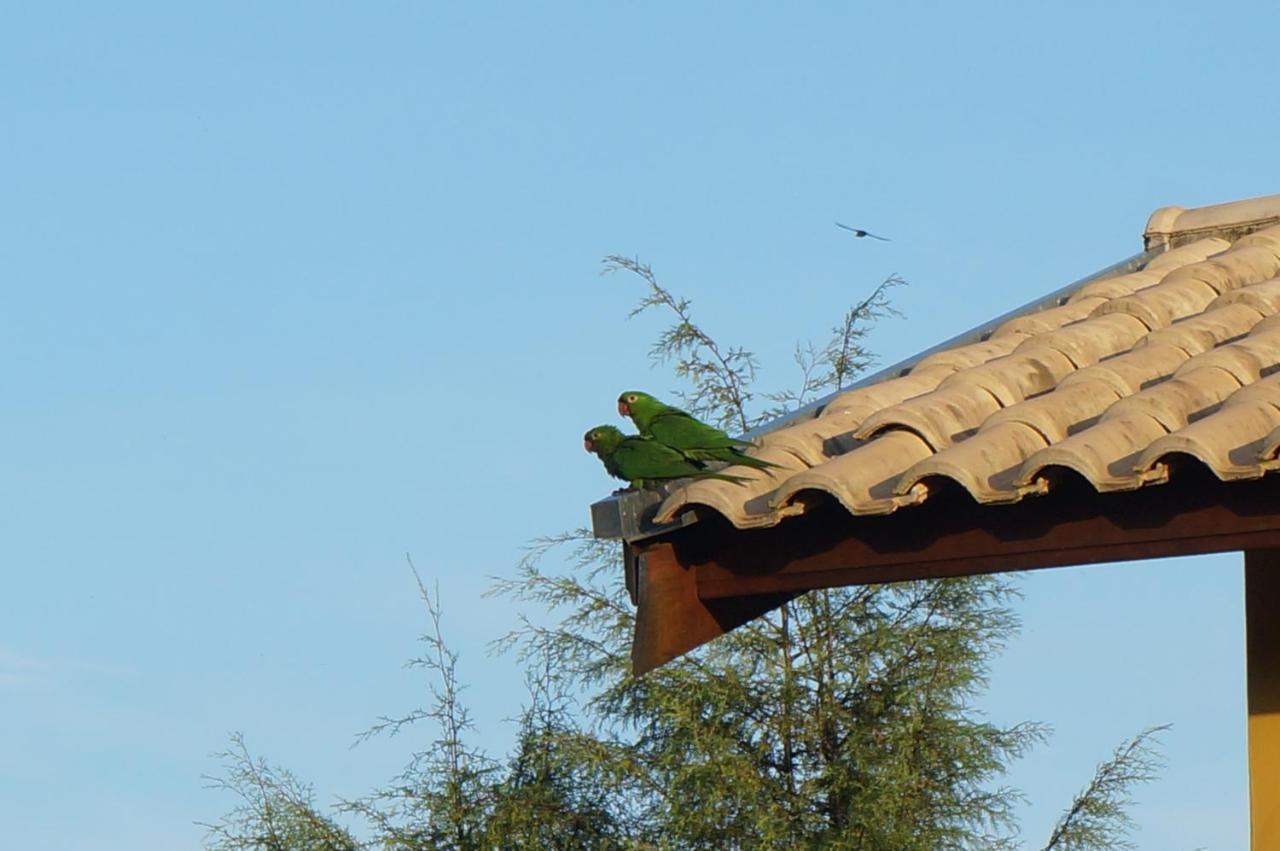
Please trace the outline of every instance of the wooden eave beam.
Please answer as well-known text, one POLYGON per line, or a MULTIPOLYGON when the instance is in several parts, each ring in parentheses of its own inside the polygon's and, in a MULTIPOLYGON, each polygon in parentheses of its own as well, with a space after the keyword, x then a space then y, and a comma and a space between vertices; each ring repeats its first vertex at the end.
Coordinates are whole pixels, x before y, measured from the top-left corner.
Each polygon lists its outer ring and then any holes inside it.
POLYGON ((1225 483, 1191 463, 1168 483, 1125 493, 1099 494, 1081 480, 1069 477, 1055 484, 1048 495, 1012 505, 978 506, 961 491, 939 494, 922 505, 880 517, 852 516, 835 504, 824 504, 768 530, 739 530, 713 517, 661 538, 640 543, 630 548, 638 560, 637 585, 638 625, 633 655, 638 674, 690 650, 803 591, 823 588, 1239 550, 1280 548, 1280 477, 1225 483), (734 612, 737 617, 702 616, 697 629, 682 627, 697 610, 734 612), (662 596, 644 590, 656 586, 659 571, 665 584, 662 596), (655 648, 655 636, 662 636, 660 652, 655 648))

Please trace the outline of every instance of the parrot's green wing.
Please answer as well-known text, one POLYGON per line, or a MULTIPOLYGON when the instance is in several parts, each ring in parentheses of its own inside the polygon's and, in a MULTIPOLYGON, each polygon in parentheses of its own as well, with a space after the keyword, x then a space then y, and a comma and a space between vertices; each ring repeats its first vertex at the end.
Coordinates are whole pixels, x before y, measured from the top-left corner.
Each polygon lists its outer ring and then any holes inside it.
POLYGON ((741 478, 702 470, 679 452, 654 440, 640 437, 628 437, 621 442, 606 464, 615 467, 621 477, 640 487, 679 478, 710 478, 738 482, 745 481, 741 478))
POLYGON ((643 479, 665 479, 689 476, 699 472, 699 468, 675 450, 656 441, 642 438, 628 438, 622 442, 614 453, 611 460, 624 477, 632 480, 643 479))
POLYGON ((741 449, 752 444, 731 437, 721 430, 701 422, 683 412, 673 409, 673 412, 656 416, 651 421, 651 435, 653 439, 672 447, 694 462, 717 461, 748 466, 758 469, 767 469, 778 465, 745 454, 741 449))
POLYGON ((723 431, 700 421, 685 412, 674 409, 654 417, 650 422, 649 436, 677 450, 684 451, 688 449, 700 450, 730 449, 749 444, 730 437, 723 431))

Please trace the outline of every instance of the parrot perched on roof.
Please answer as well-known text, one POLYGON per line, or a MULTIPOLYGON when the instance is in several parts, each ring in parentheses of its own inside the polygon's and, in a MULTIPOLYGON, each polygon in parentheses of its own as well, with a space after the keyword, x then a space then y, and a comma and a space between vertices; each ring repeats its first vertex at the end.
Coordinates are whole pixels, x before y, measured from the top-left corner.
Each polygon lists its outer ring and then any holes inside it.
POLYGON ((610 425, 602 425, 589 430, 584 437, 584 449, 597 455, 610 475, 628 481, 633 488, 653 488, 665 481, 683 478, 713 479, 741 483, 747 479, 701 469, 675 450, 648 438, 636 435, 625 435, 618 429, 610 425))
POLYGON ((641 436, 650 438, 675 450, 692 462, 719 461, 762 469, 774 468, 778 465, 744 454, 742 447, 751 446, 748 442, 729 437, 725 432, 701 422, 682 410, 665 404, 646 393, 639 391, 626 391, 618 397, 618 410, 621 415, 630 417, 637 427, 641 436))

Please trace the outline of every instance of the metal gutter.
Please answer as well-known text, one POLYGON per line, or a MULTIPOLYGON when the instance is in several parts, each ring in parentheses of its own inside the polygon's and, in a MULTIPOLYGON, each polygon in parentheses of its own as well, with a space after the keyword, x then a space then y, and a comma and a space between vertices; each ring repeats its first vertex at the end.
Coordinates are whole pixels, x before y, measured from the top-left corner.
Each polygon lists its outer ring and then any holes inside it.
MULTIPOLYGON (((1091 282, 1140 270, 1153 258, 1167 251, 1166 245, 1158 245, 1089 275, 914 355, 873 373, 816 401, 749 431, 742 438, 750 440, 772 431, 818 416, 832 399, 851 390, 907 374, 917 363, 935 352, 986 339, 996 328, 1013 318, 1060 306, 1077 290, 1091 282)), ((630 542, 658 535, 696 522, 692 512, 687 512, 671 524, 655 524, 652 520, 658 506, 675 487, 669 486, 659 490, 621 491, 591 505, 592 530, 595 538, 620 539, 630 542)))

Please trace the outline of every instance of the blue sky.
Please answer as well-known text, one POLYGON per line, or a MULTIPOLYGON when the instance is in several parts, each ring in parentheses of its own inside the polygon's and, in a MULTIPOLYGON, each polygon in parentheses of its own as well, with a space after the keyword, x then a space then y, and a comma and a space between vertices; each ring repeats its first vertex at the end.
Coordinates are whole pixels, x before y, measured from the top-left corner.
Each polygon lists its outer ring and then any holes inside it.
MULTIPOLYGON (((406 711, 425 700, 420 679, 401 668, 425 622, 403 554, 441 587, 446 623, 484 739, 502 747, 521 695, 515 665, 484 650, 516 617, 509 603, 479 597, 494 575, 509 575, 526 540, 585 523, 588 504, 614 487, 579 443, 623 387, 675 388, 645 357, 658 319, 624 320, 639 291, 624 279, 597 277, 601 255, 637 254, 687 297, 710 332, 761 354, 766 387, 788 386, 793 343, 824 334, 850 302, 892 271, 912 282, 897 298, 906 320, 887 322, 871 340, 886 362, 901 358, 1138 250, 1146 216, 1162 204, 1198 205, 1275 192, 1274 5, 1243 3, 1218 16, 1195 4, 811 4, 487 4, 210 3, 5 4, 0 39, 0 379, 5 473, 0 491, 0 815, 13 848, 190 849, 230 802, 201 786, 230 730, 315 784, 321 800, 365 793, 401 768, 412 738, 347 747, 377 716, 406 711), (852 242, 831 226, 834 218, 888 235, 893 243, 852 242)), ((996 664, 983 708, 999 721, 1046 720, 1057 733, 1008 778, 1026 791, 1025 830, 1034 845, 1110 748, 1145 725, 1170 722, 1163 778, 1139 791, 1140 847, 1234 849, 1246 844, 1241 573, 1238 555, 1049 571, 1024 578, 1023 633, 996 664)))

